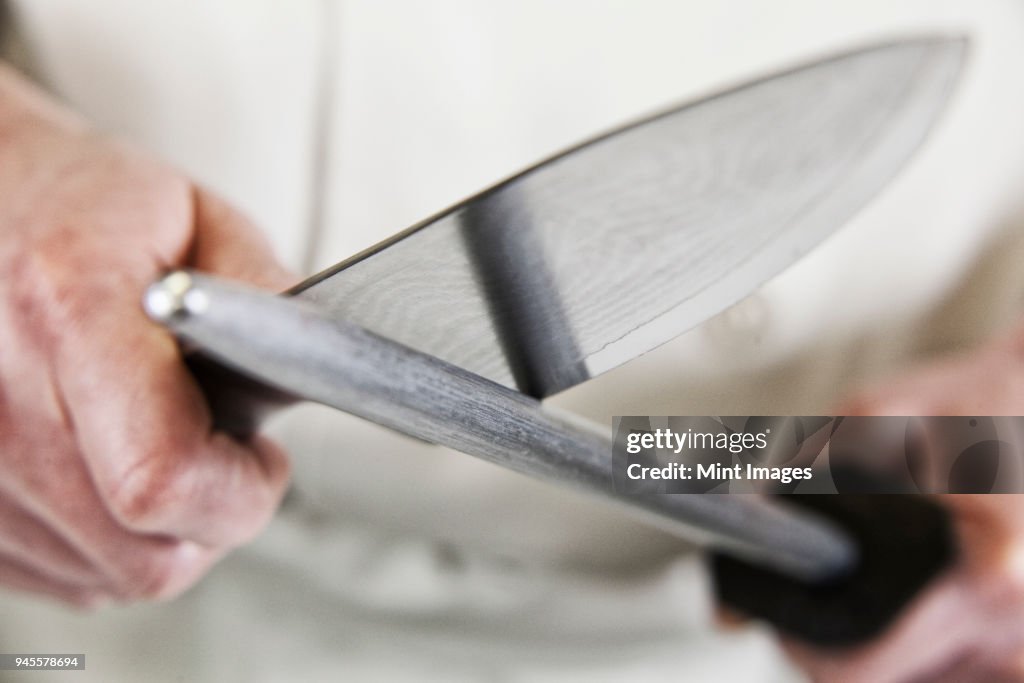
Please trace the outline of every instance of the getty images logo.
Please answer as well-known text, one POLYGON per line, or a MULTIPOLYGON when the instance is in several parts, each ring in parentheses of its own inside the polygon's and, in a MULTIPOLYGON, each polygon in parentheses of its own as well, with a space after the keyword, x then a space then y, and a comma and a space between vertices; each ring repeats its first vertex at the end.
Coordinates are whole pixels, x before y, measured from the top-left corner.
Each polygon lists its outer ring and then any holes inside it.
POLYGON ((626 452, 634 456, 646 450, 670 451, 678 455, 685 449, 718 449, 737 454, 755 449, 764 449, 768 447, 768 436, 771 432, 770 428, 755 433, 749 432, 730 432, 723 427, 721 431, 709 432, 694 431, 691 427, 680 433, 671 429, 637 430, 632 431, 627 435, 626 452))

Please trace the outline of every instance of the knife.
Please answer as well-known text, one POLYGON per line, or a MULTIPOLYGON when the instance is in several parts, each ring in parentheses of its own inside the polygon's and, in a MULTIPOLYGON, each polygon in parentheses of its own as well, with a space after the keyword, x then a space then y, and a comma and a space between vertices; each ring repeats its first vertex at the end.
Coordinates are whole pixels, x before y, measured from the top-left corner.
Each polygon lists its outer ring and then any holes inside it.
MULTIPOLYGON (((187 358, 209 399, 218 425, 242 436, 254 428, 263 410, 294 399, 316 400, 421 439, 454 448, 529 475, 574 485, 625 503, 662 526, 725 554, 718 576, 743 584, 746 568, 806 587, 857 584, 864 566, 877 567, 861 527, 851 528, 848 515, 773 498, 732 495, 622 495, 611 484, 611 439, 607 432, 541 404, 545 398, 628 361, 722 311, 782 271, 836 230, 885 185, 919 146, 947 100, 964 61, 965 39, 927 36, 877 45, 791 69, 643 119, 561 153, 305 281, 280 297, 197 273, 178 270, 152 285, 143 298, 147 313, 198 352, 187 358)), ((914 542, 934 551, 894 610, 948 562, 949 524, 939 509, 908 496, 889 507, 924 521, 914 542)), ((892 617, 887 613, 868 626, 834 629, 832 642, 868 637, 892 617)), ((806 638, 801 621, 747 604, 752 610, 806 638)), ((719 592, 743 608, 743 590, 719 592)))

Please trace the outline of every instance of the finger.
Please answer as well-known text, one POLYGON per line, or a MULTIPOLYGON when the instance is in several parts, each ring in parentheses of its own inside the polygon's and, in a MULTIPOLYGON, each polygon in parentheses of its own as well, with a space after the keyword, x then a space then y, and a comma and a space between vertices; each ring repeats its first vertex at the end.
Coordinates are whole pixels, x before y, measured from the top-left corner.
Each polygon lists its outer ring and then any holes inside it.
POLYGON ((188 264, 200 270, 245 282, 274 291, 282 291, 296 282, 298 278, 284 268, 274 256, 269 243, 261 232, 245 216, 219 197, 200 187, 194 190, 195 222, 195 233, 188 264))
POLYGON ((56 581, 86 587, 100 587, 107 581, 96 567, 63 538, 35 517, 5 496, 0 496, 0 553, 8 557, 17 557, 27 566, 31 567, 41 576, 56 581))
POLYGON ((164 599, 177 595, 194 583, 222 555, 222 551, 209 549, 170 537, 139 534, 126 530, 109 512, 97 493, 85 464, 74 450, 69 450, 50 430, 41 430, 34 441, 21 444, 4 454, 10 468, 8 477, 0 479, 1 493, 63 539, 97 571, 112 594, 124 598, 164 599), (39 463, 39 454, 45 454, 48 467, 44 470, 30 465, 39 463))
POLYGON ((213 546, 233 546, 251 539, 266 524, 284 493, 289 467, 283 452, 268 440, 259 438, 243 443, 211 430, 211 420, 205 400, 181 359, 177 345, 167 333, 144 318, 137 301, 131 306, 109 306, 96 309, 87 318, 73 322, 76 328, 61 343, 55 374, 81 449, 99 493, 111 513, 127 529, 137 532, 165 534, 213 546))
POLYGON ((1024 680, 1024 648, 1019 647, 1010 653, 1003 653, 998 657, 992 659, 990 666, 990 677, 987 679, 995 683, 1008 682, 1018 683, 1024 680))
MULTIPOLYGON (((35 572, 61 582, 98 584, 123 597, 158 598, 176 594, 196 580, 218 555, 210 550, 196 557, 174 551, 167 538, 152 538, 127 531, 114 519, 98 495, 92 477, 79 454, 73 424, 55 378, 49 377, 44 365, 27 374, 20 371, 34 365, 27 361, 15 366, 14 380, 5 384, 0 407, 0 442, 4 443, 4 477, 0 478, 0 533, 7 553, 18 557, 33 568, 35 572), (10 414, 11 407, 31 406, 35 412, 10 414)), ((28 356, 38 355, 38 346, 27 344, 28 356)), ((5 375, 9 380, 11 367, 5 368, 5 375)))
POLYGON ((32 568, 25 565, 17 559, 0 553, 0 586, 17 591, 25 591, 47 596, 69 604, 84 608, 95 608, 107 599, 102 591, 56 580, 39 574, 32 568))
MULTIPOLYGON (((145 318, 139 303, 144 277, 105 276, 98 288, 75 284, 82 270, 46 257, 36 265, 31 310, 50 312, 42 317, 48 324, 32 328, 39 345, 53 356, 52 376, 99 492, 111 513, 130 531, 176 536, 212 546, 233 546, 251 539, 267 522, 284 492, 289 466, 281 449, 261 438, 244 444, 211 432, 211 421, 204 397, 182 363, 175 340, 145 318)), ((196 243, 193 249, 200 265, 268 281, 285 278, 259 234, 237 213, 205 192, 196 191, 194 204, 196 243)), ((160 215, 176 213, 165 206, 160 215)), ((74 253, 92 253, 84 247, 74 253)))
POLYGON ((957 391, 963 387, 960 366, 942 365, 918 371, 908 376, 871 388, 847 400, 839 409, 841 415, 904 415, 929 416, 941 411, 938 401, 957 395, 957 391))
POLYGON ((814 680, 850 683, 899 683, 930 675, 957 660, 973 643, 979 629, 984 629, 970 603, 968 595, 953 577, 947 577, 921 595, 907 611, 883 634, 871 644, 848 651, 824 652, 793 641, 783 641, 783 646, 793 658, 810 672, 814 680))
POLYGON ((923 368, 903 378, 879 385, 856 395, 839 408, 837 415, 906 415, 929 416, 958 415, 1017 415, 1024 404, 1024 363, 1001 341, 997 344, 923 368))
POLYGON ((728 607, 722 606, 717 606, 714 617, 716 626, 721 629, 729 631, 739 629, 748 626, 750 622, 749 618, 738 612, 728 607))
POLYGON ((1011 668, 994 665, 978 652, 966 652, 958 659, 940 670, 935 671, 914 679, 913 683, 1020 683, 1023 679, 1020 671, 1015 671, 1011 668))
MULTIPOLYGON (((265 439, 240 444, 222 434, 211 434, 210 418, 203 396, 183 365, 174 339, 144 318, 139 301, 147 276, 135 265, 125 271, 113 266, 96 281, 80 282, 82 272, 92 272, 100 257, 86 244, 75 244, 73 262, 52 258, 58 244, 32 260, 26 307, 41 314, 29 331, 37 347, 46 351, 67 428, 73 432, 102 505, 125 530, 181 538, 216 547, 234 546, 251 538, 265 525, 282 496, 288 477, 288 463, 281 450, 265 439)), ((212 201, 192 208, 203 228, 244 239, 244 224, 226 209, 212 201)), ((227 263, 228 239, 217 237, 209 247, 197 243, 197 254, 215 254, 213 265, 227 263)), ((155 208, 142 200, 120 210, 117 216, 143 214, 155 208)), ((156 212, 168 220, 177 213, 177 199, 156 212)), ((88 219, 104 226, 112 220, 104 213, 88 219)), ((82 521, 64 516, 64 521, 76 530, 82 521)), ((66 238, 81 241, 83 230, 66 238)), ((79 534, 74 541, 88 541, 88 534, 79 534)), ((263 244, 255 236, 246 244, 263 244)), ((51 501, 60 499, 49 491, 51 501)), ((274 272, 269 266, 260 273, 274 272)))

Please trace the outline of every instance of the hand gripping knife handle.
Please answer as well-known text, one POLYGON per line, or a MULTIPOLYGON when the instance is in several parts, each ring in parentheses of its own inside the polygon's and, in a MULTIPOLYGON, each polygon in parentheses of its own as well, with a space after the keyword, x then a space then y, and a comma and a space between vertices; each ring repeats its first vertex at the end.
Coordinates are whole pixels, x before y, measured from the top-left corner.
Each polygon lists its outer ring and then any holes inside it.
POLYGON ((951 518, 947 510, 927 497, 910 494, 779 495, 800 508, 811 510, 838 523, 857 543, 860 558, 847 572, 819 581, 805 581, 718 552, 711 555, 711 567, 718 601, 742 613, 771 622, 783 634, 821 647, 840 648, 858 645, 879 636, 928 585, 954 563, 957 553, 951 518))
POLYGON ((714 551, 711 562, 717 594, 724 605, 770 622, 787 634, 819 645, 842 646, 866 640, 881 632, 911 599, 954 559, 950 520, 942 508, 921 497, 894 495, 864 496, 775 496, 695 494, 630 494, 616 491, 611 476, 612 439, 607 431, 553 411, 533 398, 379 336, 346 321, 328 318, 302 300, 272 295, 201 274, 177 270, 150 287, 143 302, 148 314, 191 347, 186 359, 206 393, 217 426, 242 437, 252 432, 265 412, 302 398, 323 403, 429 442, 441 444, 536 478, 567 484, 621 503, 667 530, 714 551))

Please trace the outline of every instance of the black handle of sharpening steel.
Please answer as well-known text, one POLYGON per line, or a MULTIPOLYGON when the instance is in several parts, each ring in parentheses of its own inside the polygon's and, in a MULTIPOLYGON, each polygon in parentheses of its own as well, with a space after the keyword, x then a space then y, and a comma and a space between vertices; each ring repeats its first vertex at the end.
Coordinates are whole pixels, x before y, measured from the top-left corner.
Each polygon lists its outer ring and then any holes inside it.
POLYGON ((807 508, 834 521, 860 544, 861 558, 856 568, 845 576, 814 584, 802 582, 728 556, 716 554, 710 559, 717 598, 723 605, 752 617, 768 621, 781 633, 820 647, 846 647, 864 643, 882 634, 886 628, 920 591, 954 562, 957 553, 950 514, 931 499, 918 495, 812 495, 786 495, 788 503, 807 508))

